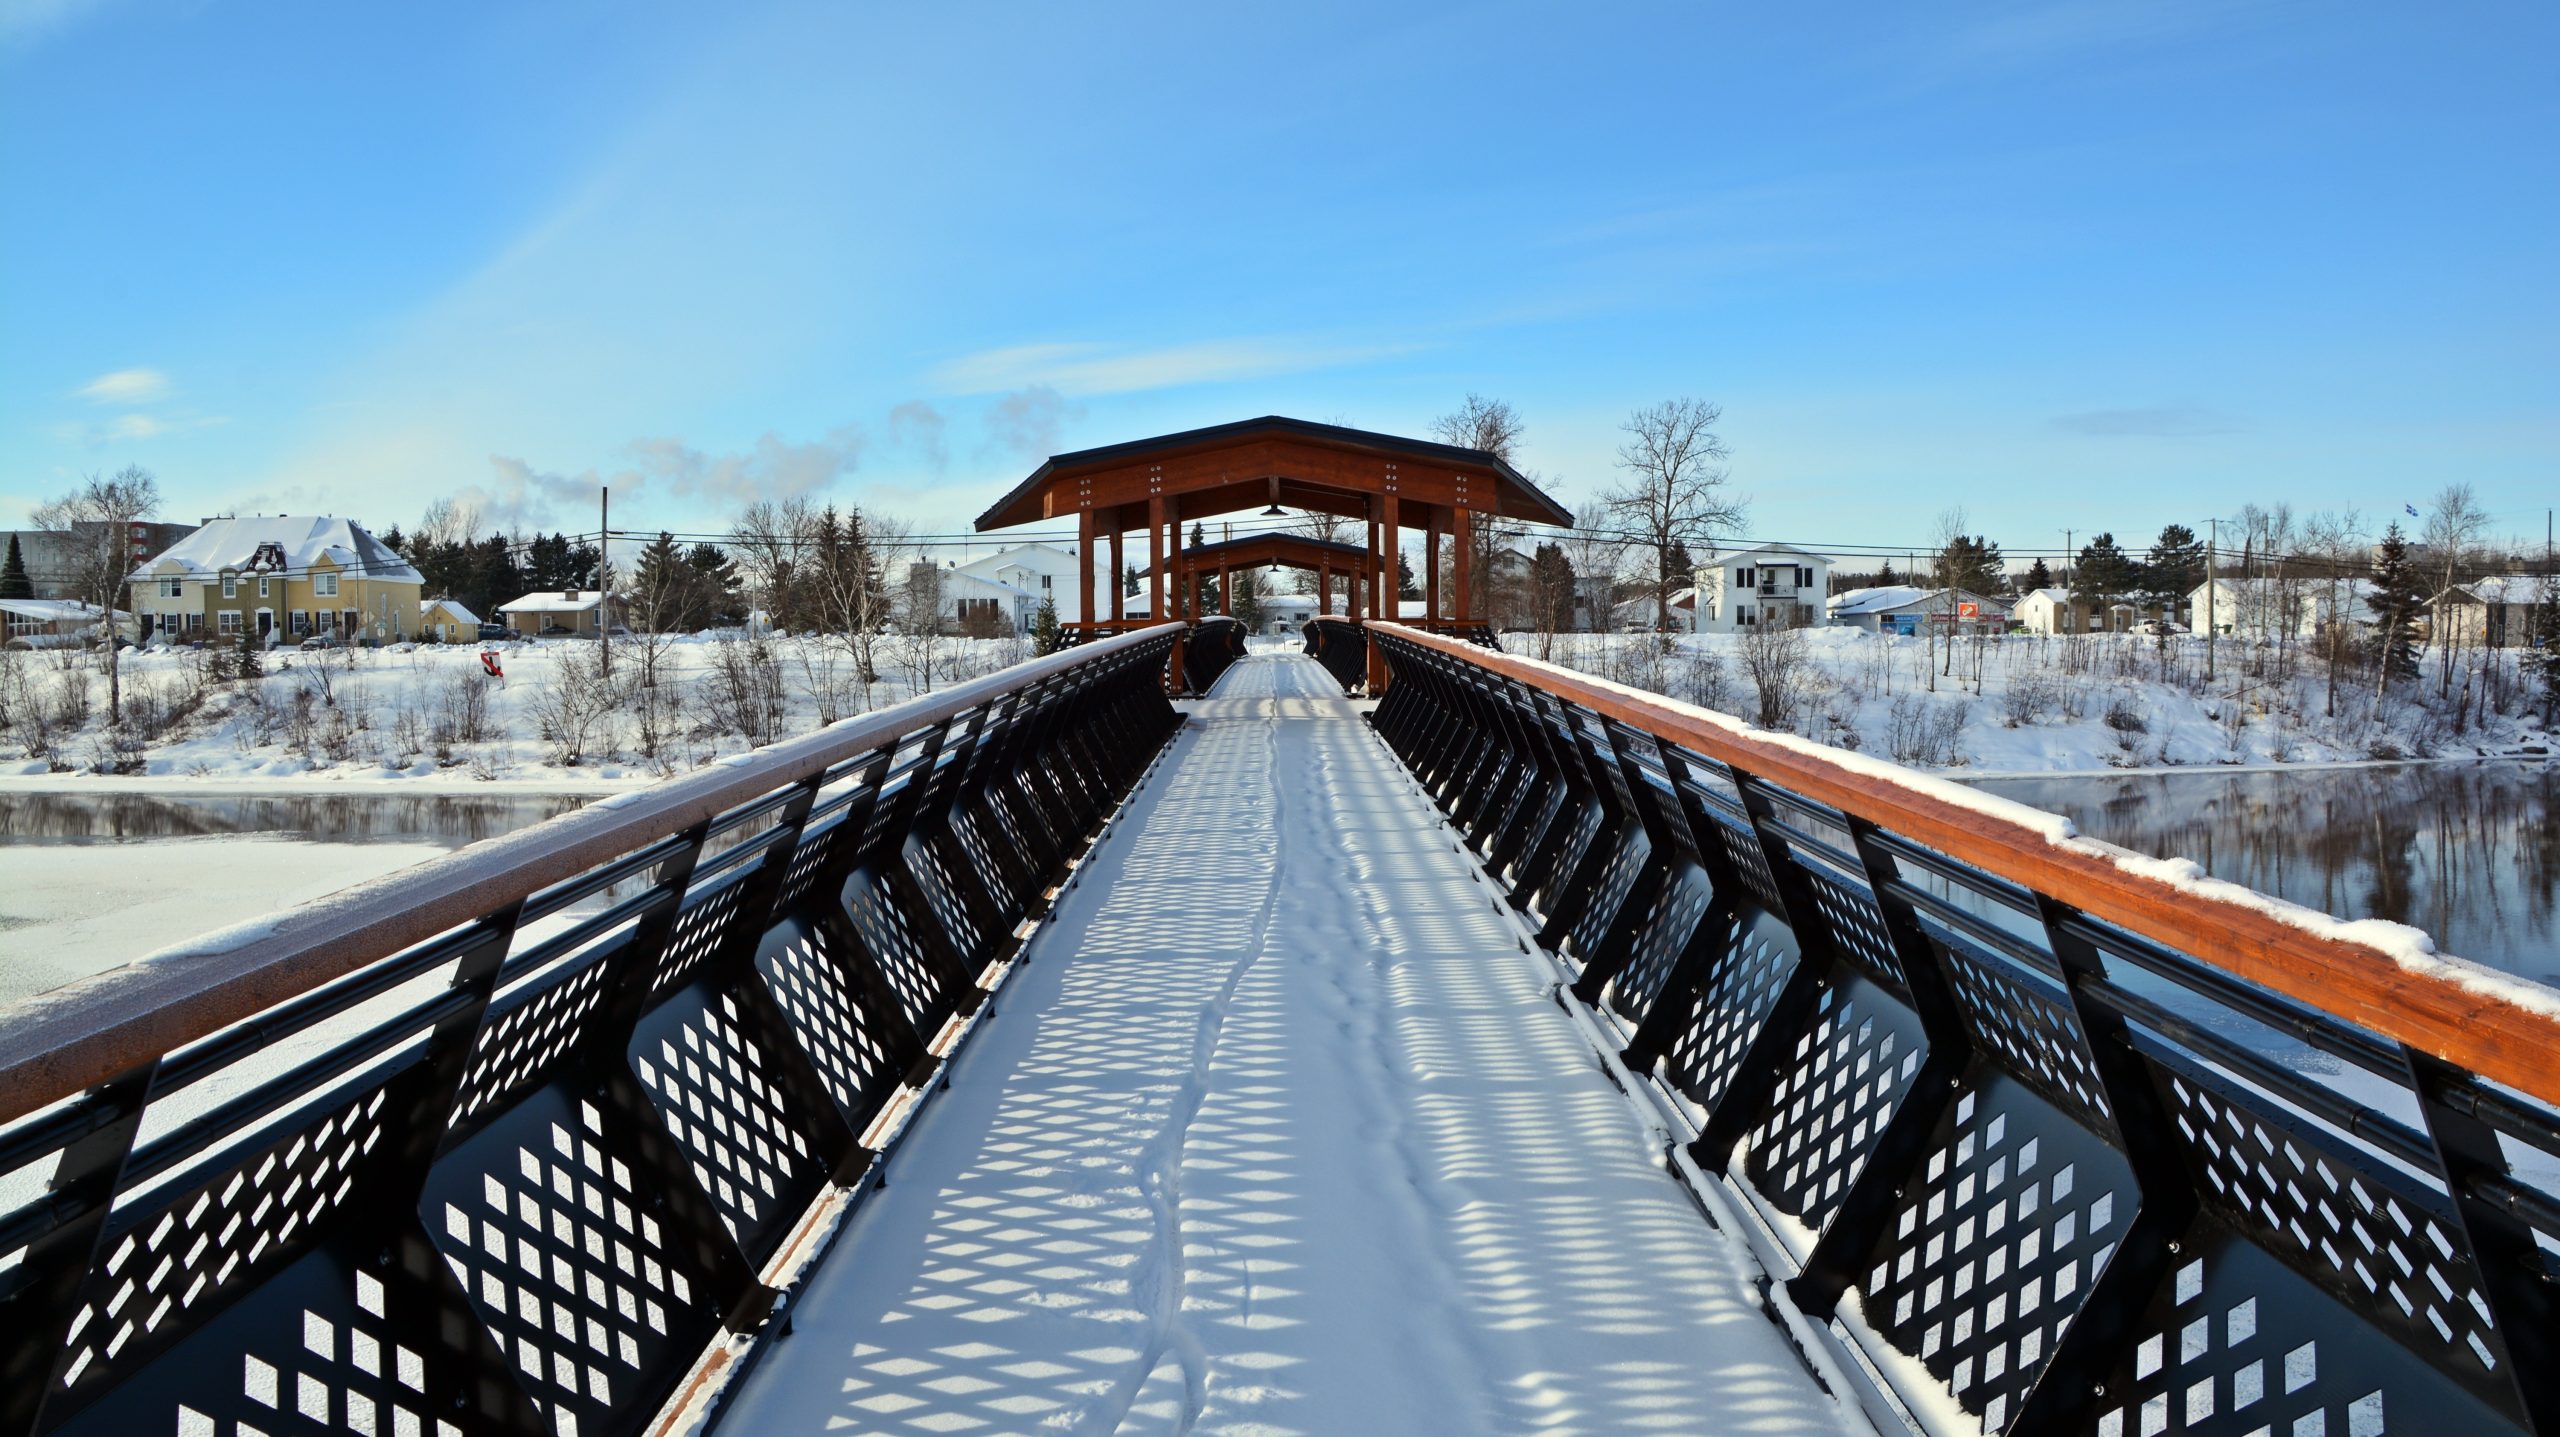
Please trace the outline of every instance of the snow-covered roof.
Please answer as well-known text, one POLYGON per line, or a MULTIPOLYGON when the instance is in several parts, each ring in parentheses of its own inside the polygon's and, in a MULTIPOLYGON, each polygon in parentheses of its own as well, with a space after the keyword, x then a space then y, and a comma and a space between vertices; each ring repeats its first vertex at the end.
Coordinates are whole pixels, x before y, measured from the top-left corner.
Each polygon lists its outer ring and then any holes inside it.
POLYGON ((434 599, 426 601, 425 608, 441 608, 459 622, 474 625, 482 622, 477 615, 457 601, 448 597, 434 599))
POLYGON ((424 582, 417 570, 354 521, 332 516, 255 516, 212 519, 146 564, 133 577, 138 581, 154 577, 215 578, 226 569, 242 573, 306 574, 325 562, 340 571, 393 582, 424 582), (283 567, 259 566, 260 551, 270 544, 282 555, 283 567))
POLYGON ((1829 600, 1829 610, 1836 614, 1855 614, 1879 612, 1919 602, 1933 591, 1916 586, 1902 585, 1886 585, 1847 590, 1829 600))
POLYGON ((97 621, 102 615, 102 611, 84 602, 70 600, 29 598, 25 599, 0 599, 0 611, 23 619, 47 622, 97 621))
POLYGON ((1761 556, 1782 556, 1808 560, 1827 565, 1834 562, 1831 556, 1779 544, 1764 544, 1749 549, 1716 556, 1708 561, 1708 566, 1729 565, 1739 561, 1749 561, 1761 556))
POLYGON ((497 612, 507 614, 581 613, 597 610, 605 596, 602 590, 549 590, 526 595, 499 605, 497 612))
MULTIPOLYGON (((2509 575, 2476 580, 2454 586, 2456 591, 2482 603, 2495 604, 2533 604, 2541 602, 2543 579, 2526 575, 2509 575)), ((2560 580, 2554 580, 2555 588, 2560 590, 2560 580)))
MULTIPOLYGON (((1949 594, 1950 590, 1907 585, 1889 585, 1848 590, 1830 600, 1829 612, 1835 615, 1848 616, 1882 613, 1908 607, 1949 594)), ((1957 602, 1970 602, 2005 613, 2009 607, 2005 600, 1961 589, 1951 591, 1957 602)))
POLYGON ((1016 598, 1035 600, 1040 597, 1023 588, 969 572, 964 569, 947 569, 939 571, 943 587, 941 597, 947 600, 957 598, 1016 598))
POLYGON ((1078 562, 1075 553, 1052 545, 1029 543, 1005 548, 996 553, 960 564, 953 572, 980 577, 989 577, 999 570, 1017 567, 1051 575, 1073 573, 1078 562))
POLYGON ((2071 594, 2068 589, 2060 587, 2046 587, 2032 590, 2022 598, 2021 603, 2033 599, 2039 599, 2058 605, 2068 604, 2071 600, 2071 594))

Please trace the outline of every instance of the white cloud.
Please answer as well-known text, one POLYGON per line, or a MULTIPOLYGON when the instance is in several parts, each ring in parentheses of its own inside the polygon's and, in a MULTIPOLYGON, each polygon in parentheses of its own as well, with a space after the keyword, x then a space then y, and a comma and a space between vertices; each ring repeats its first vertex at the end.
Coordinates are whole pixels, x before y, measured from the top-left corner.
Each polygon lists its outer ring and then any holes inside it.
POLYGON ((951 392, 972 394, 1045 388, 1067 396, 1112 394, 1255 378, 1363 363, 1409 351, 1410 346, 1327 346, 1286 339, 1241 338, 1123 351, 1093 343, 1038 343, 992 349, 949 361, 933 370, 932 381, 951 392))
POLYGON ((1082 415, 1081 407, 1069 405, 1057 391, 1046 386, 1033 386, 1007 395, 989 407, 984 419, 992 446, 1022 458, 1044 459, 1059 451, 1064 422, 1082 415))
POLYGON ((627 479, 664 483, 677 498, 706 498, 728 503, 793 497, 825 487, 855 470, 867 441, 860 427, 848 423, 831 430, 823 439, 794 443, 768 431, 749 451, 711 456, 675 437, 642 439, 627 447, 635 466, 627 479))
POLYGON ((947 420, 933 405, 921 400, 910 400, 895 406, 889 414, 889 437, 892 446, 917 452, 936 473, 945 471, 948 461, 946 438, 947 420))
POLYGON ((127 406, 146 404, 164 397, 170 389, 168 377, 162 372, 147 368, 134 368, 109 372, 99 376, 80 388, 78 394, 94 403, 127 406))

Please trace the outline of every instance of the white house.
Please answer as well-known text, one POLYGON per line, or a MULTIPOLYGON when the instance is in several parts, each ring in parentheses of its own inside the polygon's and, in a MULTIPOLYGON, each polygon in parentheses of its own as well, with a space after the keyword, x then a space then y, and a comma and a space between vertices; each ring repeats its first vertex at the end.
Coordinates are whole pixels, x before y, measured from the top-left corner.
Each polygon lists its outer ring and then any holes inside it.
POLYGON ((2298 578, 2290 579, 2224 577, 2196 587, 2189 595, 2189 611, 2196 629, 2246 637, 2269 637, 2285 632, 2304 637, 2313 636, 2331 625, 2333 604, 2344 622, 2370 625, 2374 618, 2366 598, 2374 592, 2372 583, 2365 579, 2298 578))
MULTIPOLYGON (((938 568, 927 561, 909 567, 910 601, 922 602, 915 586, 930 583, 936 586, 932 597, 946 625, 963 630, 973 623, 996 623, 1017 633, 1028 632, 1044 597, 1054 594, 988 578, 955 565, 938 568)), ((1075 604, 1063 598, 1059 604, 1059 619, 1065 623, 1075 604)), ((1069 556, 1068 574, 1073 574, 1073 556, 1069 556)))
POLYGON ((594 638, 606 621, 605 614, 610 604, 610 621, 618 633, 628 620, 628 600, 592 589, 568 589, 535 592, 497 606, 498 621, 521 637, 569 635, 594 638))
POLYGON ((2531 576, 2511 575, 2475 580, 2453 586, 2437 597, 2431 609, 2436 636, 2451 644, 2495 647, 2532 647, 2534 610, 2547 593, 2560 592, 2560 580, 2545 580, 2531 576))
MULTIPOLYGON (((1077 576, 1077 555, 1071 550, 1045 544, 1033 543, 1011 547, 949 568, 944 573, 986 581, 1032 596, 1031 609, 1014 621, 1017 628, 1027 628, 1042 599, 1053 601, 1061 623, 1081 622, 1081 591, 1077 576)), ((1095 592, 1097 606, 1106 618, 1114 577, 1106 573, 1107 559, 1097 561, 1095 592)), ((968 597, 1001 599, 1006 596, 973 591, 968 597)))
POLYGON ((2009 601, 1968 590, 1895 585, 1848 590, 1829 601, 1830 622, 1872 632, 1915 635, 1933 627, 1939 632, 1970 634, 2004 632, 2010 617, 2009 601))
MULTIPOLYGON (((74 647, 99 637, 104 610, 78 600, 33 598, 29 599, 0 599, 0 641, 13 648, 74 647)), ((118 632, 129 635, 133 629, 133 616, 123 611, 116 611, 118 632)))
POLYGON ((1827 556, 1778 545, 1764 545, 1724 557, 1698 570, 1693 622, 1698 632, 1738 632, 1764 625, 1816 627, 1828 622, 1827 597, 1832 560, 1827 556))

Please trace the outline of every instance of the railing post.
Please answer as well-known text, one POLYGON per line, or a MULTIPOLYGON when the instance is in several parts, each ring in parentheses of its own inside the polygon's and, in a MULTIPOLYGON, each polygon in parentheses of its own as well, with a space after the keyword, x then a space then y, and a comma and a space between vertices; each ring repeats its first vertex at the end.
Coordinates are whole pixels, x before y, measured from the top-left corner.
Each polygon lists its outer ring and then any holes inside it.
POLYGON ((2504 1367, 2533 1431, 2546 1437, 2560 1434, 2560 1277, 2529 1224, 2519 1215, 2480 1196, 2479 1185, 2483 1179, 2508 1180, 2512 1174, 2497 1131, 2447 1097, 2459 1083, 2458 1071, 2432 1056, 2401 1045, 2401 1053, 2461 1231, 2470 1249, 2473 1271, 2493 1326, 2506 1349, 2504 1367))
POLYGON ((2153 1296, 2174 1267, 2200 1205, 2171 1115, 2165 1110, 2121 1015, 2089 995, 2086 984, 2105 980, 2105 964, 2097 948, 2072 927, 2079 915, 2051 897, 2038 893, 2036 903, 2051 952, 2061 968, 2071 1013, 2087 1050, 2139 1195, 2137 1211, 2104 1267, 2090 1283, 2080 1306, 2056 1339, 2035 1382, 2020 1402, 2012 1424, 2021 1433, 2069 1430, 2082 1425, 2106 1394, 2106 1379, 2123 1365, 2153 1296))
POLYGON ((1859 1281, 1858 1265, 1877 1249, 1910 1180, 1929 1155, 1931 1141, 1972 1057, 1972 1040, 1938 951, 1921 927, 1909 901, 1898 894, 1899 864, 1880 842, 1874 824, 1850 816, 1845 820, 1876 912, 1891 941, 1907 995, 1927 1045, 1922 1061, 1861 1169, 1850 1182, 1789 1290, 1806 1314, 1827 1319, 1845 1291, 1859 1281))
POLYGON ((90 1092, 86 1100, 103 1105, 110 1116, 95 1129, 61 1149, 47 1189, 55 1206, 77 1213, 28 1245, 19 1261, 24 1284, 0 1308, 12 1328, 0 1346, 0 1434, 34 1433, 51 1396, 60 1389, 59 1368, 67 1358, 66 1343, 89 1277, 101 1256, 102 1239, 159 1072, 160 1059, 152 1058, 90 1092))

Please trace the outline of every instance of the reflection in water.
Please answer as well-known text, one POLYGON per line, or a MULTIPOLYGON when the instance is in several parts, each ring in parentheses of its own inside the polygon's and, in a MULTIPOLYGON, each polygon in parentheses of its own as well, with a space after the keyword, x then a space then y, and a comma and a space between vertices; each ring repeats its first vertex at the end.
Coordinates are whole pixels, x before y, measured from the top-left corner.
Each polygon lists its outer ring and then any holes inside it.
POLYGON ((2505 762, 2266 772, 2071 776, 1982 782, 1984 790, 2070 817, 2084 834, 2149 854, 2193 859, 2213 875, 2347 918, 2384 918, 2428 931, 2443 950, 2560 986, 2560 764, 2505 762))
POLYGON ((279 796, 170 796, 134 794, 46 793, 0 796, 0 845, 106 843, 253 833, 282 834, 324 843, 427 842, 456 847, 509 833, 583 806, 590 796, 573 794, 481 796, 392 794, 279 796))

